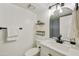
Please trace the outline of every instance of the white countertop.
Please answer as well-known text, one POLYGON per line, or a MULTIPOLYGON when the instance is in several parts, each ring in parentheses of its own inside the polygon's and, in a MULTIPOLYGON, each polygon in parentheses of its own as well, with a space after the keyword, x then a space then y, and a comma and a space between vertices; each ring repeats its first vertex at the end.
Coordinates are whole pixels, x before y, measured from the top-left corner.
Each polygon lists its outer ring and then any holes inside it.
POLYGON ((50 38, 46 38, 48 39, 43 40, 42 39, 40 43, 45 46, 58 52, 68 56, 79 56, 79 48, 78 48, 74 45, 72 45, 68 43, 64 43, 62 44, 58 43, 54 40, 50 38))

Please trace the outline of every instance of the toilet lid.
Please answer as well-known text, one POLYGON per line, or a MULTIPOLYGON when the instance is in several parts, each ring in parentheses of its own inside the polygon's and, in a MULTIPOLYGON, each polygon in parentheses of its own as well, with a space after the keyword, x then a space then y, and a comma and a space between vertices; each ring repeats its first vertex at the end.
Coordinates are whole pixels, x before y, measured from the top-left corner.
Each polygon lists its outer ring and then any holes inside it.
POLYGON ((25 54, 27 56, 33 56, 37 54, 38 52, 39 54, 39 48, 32 48, 28 50, 25 54))

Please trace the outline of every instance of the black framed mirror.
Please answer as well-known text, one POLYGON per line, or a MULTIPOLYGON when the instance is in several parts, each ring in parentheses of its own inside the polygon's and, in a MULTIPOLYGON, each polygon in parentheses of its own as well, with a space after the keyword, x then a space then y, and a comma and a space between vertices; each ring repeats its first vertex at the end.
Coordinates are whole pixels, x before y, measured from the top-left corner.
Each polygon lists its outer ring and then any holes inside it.
POLYGON ((60 17, 69 16, 67 15, 72 15, 72 9, 71 9, 67 7, 63 7, 62 9, 62 13, 61 14, 59 10, 55 10, 54 13, 54 15, 51 15, 50 18, 50 27, 49 25, 50 33, 50 37, 49 35, 50 38, 54 37, 58 37, 60 34, 60 17))

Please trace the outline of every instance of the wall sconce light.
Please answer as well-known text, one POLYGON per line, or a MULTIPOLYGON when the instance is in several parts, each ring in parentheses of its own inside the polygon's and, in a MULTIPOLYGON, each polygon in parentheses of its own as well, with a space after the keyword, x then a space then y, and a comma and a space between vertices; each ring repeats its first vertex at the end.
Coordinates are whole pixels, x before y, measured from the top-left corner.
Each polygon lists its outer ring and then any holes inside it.
POLYGON ((78 3, 75 3, 76 10, 78 10, 78 3))
POLYGON ((49 13, 50 15, 54 15, 54 11, 58 9, 60 12, 61 13, 64 11, 60 8, 65 5, 64 4, 64 3, 59 4, 61 3, 57 3, 51 6, 49 6, 49 13), (54 7, 55 5, 56 9, 52 9, 52 7, 54 7))

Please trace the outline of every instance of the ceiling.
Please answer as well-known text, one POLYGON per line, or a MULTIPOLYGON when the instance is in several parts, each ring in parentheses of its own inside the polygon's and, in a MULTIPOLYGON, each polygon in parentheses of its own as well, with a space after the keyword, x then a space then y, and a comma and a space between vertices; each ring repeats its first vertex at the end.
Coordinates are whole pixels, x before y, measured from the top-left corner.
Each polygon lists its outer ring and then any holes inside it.
MULTIPOLYGON (((39 14, 43 14, 44 12, 48 10, 49 6, 56 4, 57 3, 12 3, 15 5, 21 7, 25 9, 27 9, 39 15, 39 14)), ((70 3, 65 3, 65 7, 70 7, 68 8, 73 9, 74 4, 70 3)), ((53 8, 54 8, 54 7, 53 6, 53 8)))
POLYGON ((47 9, 48 11, 48 7, 51 5, 55 4, 55 3, 13 3, 16 5, 23 8, 28 9, 37 14, 44 13, 47 9), (29 6, 31 4, 30 8, 29 6))

